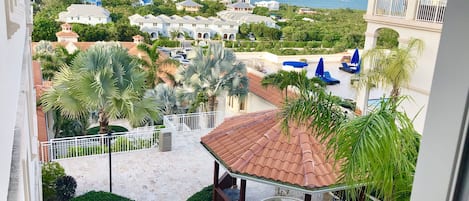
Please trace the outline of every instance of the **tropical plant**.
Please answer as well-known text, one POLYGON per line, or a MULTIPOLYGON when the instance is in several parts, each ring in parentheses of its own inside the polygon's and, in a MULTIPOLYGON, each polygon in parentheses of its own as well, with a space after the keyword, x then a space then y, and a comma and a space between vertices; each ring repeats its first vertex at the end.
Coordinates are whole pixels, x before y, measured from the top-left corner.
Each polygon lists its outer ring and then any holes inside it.
POLYGON ((67 201, 74 197, 76 190, 77 184, 75 180, 72 176, 67 176, 69 175, 58 178, 56 181, 55 187, 57 198, 58 201, 67 201))
POLYGON ((248 92, 248 84, 247 71, 245 66, 242 62, 237 62, 234 54, 231 50, 225 49, 219 44, 211 44, 207 50, 200 48, 196 50, 196 56, 187 68, 182 67, 177 78, 183 85, 182 96, 184 100, 191 102, 191 110, 194 110, 203 104, 205 111, 214 111, 215 108, 216 98, 222 92, 227 91, 229 96, 245 96, 248 92))
POLYGON ((176 90, 172 87, 167 86, 169 85, 163 84, 158 84, 153 90, 149 90, 146 92, 148 96, 153 97, 159 104, 160 102, 160 111, 161 111, 163 115, 167 115, 174 114, 177 112, 177 101, 176 90))
POLYGON ((397 98, 400 95, 401 87, 405 86, 410 82, 411 76, 416 67, 416 56, 421 54, 424 45, 422 40, 413 38, 408 43, 406 47, 394 48, 389 50, 379 49, 373 49, 366 52, 361 60, 370 62, 372 68, 360 76, 360 86, 369 88, 372 86, 380 86, 385 87, 390 86, 392 89, 390 95, 392 101, 397 102, 397 98))
POLYGON ((54 122, 53 120, 54 137, 57 138, 68 137, 81 136, 86 134, 89 123, 88 118, 89 120, 89 114, 85 114, 75 119, 70 119, 69 117, 63 116, 62 115, 60 111, 61 110, 53 110, 52 113, 54 122))
POLYGON ((107 44, 97 44, 86 51, 77 55, 71 67, 63 67, 53 80, 53 86, 43 94, 41 101, 45 111, 53 109, 60 109, 62 115, 73 118, 77 118, 89 113, 89 111, 98 111, 99 117, 100 133, 108 133, 108 127, 109 119, 123 118, 127 118, 132 126, 138 126, 150 121, 158 119, 157 105, 155 101, 150 98, 144 97, 145 73, 138 67, 138 63, 135 58, 129 56, 126 49, 119 46, 107 44))
POLYGON ((65 176, 65 172, 63 168, 59 163, 55 162, 50 162, 48 163, 44 163, 42 166, 42 184, 43 196, 43 200, 48 201, 55 201, 56 199, 56 190, 55 185, 58 178, 65 176))
POLYGON ((75 51, 71 53, 64 47, 60 45, 54 48, 53 47, 50 41, 40 41, 35 48, 35 53, 32 59, 38 60, 41 64, 41 69, 44 80, 50 80, 53 78, 55 73, 59 71, 62 66, 66 64, 70 66, 71 62, 78 53, 80 51, 75 51))
POLYGON ((293 71, 288 71, 280 70, 276 73, 270 74, 264 77, 261 82, 261 85, 265 87, 270 86, 274 86, 280 89, 285 91, 285 100, 288 101, 288 86, 292 86, 304 89, 314 87, 312 86, 308 86, 316 84, 320 86, 325 86, 325 83, 320 80, 320 79, 315 77, 311 79, 307 78, 306 71, 297 72, 293 71))
POLYGON ((372 194, 382 200, 408 200, 410 195, 419 144, 419 135, 413 127, 412 122, 405 113, 396 109, 401 101, 388 101, 382 100, 380 106, 367 115, 349 119, 338 106, 338 99, 332 95, 325 92, 324 88, 315 87, 311 88, 299 87, 299 97, 292 100, 283 106, 281 113, 283 119, 282 126, 284 132, 288 135, 288 127, 294 122, 308 126, 312 132, 326 147, 328 157, 337 162, 340 167, 337 171, 341 174, 337 181, 350 187, 346 191, 347 199, 359 199, 359 193, 372 194))
POLYGON ((141 59, 141 61, 147 68, 147 80, 146 78, 147 86, 148 88, 152 89, 155 87, 156 83, 159 80, 155 79, 157 78, 158 67, 157 63, 156 63, 159 57, 159 54, 156 43, 149 47, 148 45, 144 44, 139 44, 137 47, 139 50, 144 52, 144 53, 149 57, 145 59, 141 59))

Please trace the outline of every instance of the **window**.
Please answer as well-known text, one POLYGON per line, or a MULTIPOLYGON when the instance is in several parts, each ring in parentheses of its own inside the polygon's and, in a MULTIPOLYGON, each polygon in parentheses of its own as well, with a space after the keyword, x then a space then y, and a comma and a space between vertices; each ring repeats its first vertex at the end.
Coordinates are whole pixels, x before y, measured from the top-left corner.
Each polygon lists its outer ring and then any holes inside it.
POLYGON ((241 111, 245 111, 246 109, 246 97, 240 97, 238 98, 239 102, 239 110, 241 111))
POLYGON ((218 28, 222 28, 222 25, 218 25, 218 28))
POLYGON ((205 24, 205 28, 208 28, 209 25, 207 24, 205 24))
POLYGON ((234 25, 230 25, 230 28, 234 28, 234 25))
POLYGON ((196 27, 196 24, 192 24, 192 27, 196 27))
POLYGON ((141 22, 139 22, 139 26, 143 26, 143 23, 141 22))
POLYGON ((178 25, 181 27, 184 25, 181 23, 178 25))
POLYGON ((157 23, 153 23, 153 26, 157 26, 157 23))
POLYGON ((91 17, 89 16, 88 20, 89 18, 89 21, 91 21, 91 17))

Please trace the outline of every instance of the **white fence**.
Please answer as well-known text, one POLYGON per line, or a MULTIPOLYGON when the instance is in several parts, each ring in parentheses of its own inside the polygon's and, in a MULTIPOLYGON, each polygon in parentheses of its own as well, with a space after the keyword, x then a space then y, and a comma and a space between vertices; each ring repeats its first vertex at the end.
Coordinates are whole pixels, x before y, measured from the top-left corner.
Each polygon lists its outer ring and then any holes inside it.
POLYGON ((163 117, 164 124, 166 127, 172 130, 177 133, 180 132, 189 132, 214 128, 223 122, 224 116, 222 112, 218 111, 214 111, 212 112, 190 113, 186 114, 168 115, 163 117))
MULTIPOLYGON (((109 148, 113 152, 126 152, 145 149, 157 148, 159 143, 159 135, 163 130, 151 126, 134 129, 128 132, 114 133, 109 136, 105 134, 52 139, 46 142, 41 142, 40 149, 41 161, 45 162, 60 159, 96 155, 108 153, 109 148)), ((193 132, 203 130, 212 129, 217 126, 223 121, 224 117, 223 113, 218 111, 208 112, 173 115, 164 116, 164 131, 170 132, 174 135, 181 133, 193 132)))
POLYGON ((443 23, 446 6, 447 2, 446 1, 434 0, 420 0, 418 3, 416 18, 417 21, 421 21, 437 23, 443 23))
POLYGON ((374 15, 381 16, 401 17, 405 17, 407 8, 407 0, 376 0, 374 15))
POLYGON ((113 152, 126 152, 138 150, 154 148, 158 146, 158 138, 161 131, 152 126, 148 127, 142 127, 129 132, 115 133, 109 136, 105 134, 63 138, 58 138, 45 142, 41 142, 40 148, 41 156, 41 161, 45 162, 59 159, 77 157, 95 155, 108 153, 109 149, 113 152))

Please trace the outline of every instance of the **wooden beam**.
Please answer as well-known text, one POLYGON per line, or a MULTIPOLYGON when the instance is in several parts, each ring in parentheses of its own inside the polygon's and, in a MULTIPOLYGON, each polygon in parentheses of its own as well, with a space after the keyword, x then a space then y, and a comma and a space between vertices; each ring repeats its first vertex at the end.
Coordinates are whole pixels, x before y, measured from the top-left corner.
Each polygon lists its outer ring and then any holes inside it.
POLYGON ((311 194, 305 194, 305 196, 304 201, 311 201, 312 199, 312 198, 311 194))
POLYGON ((219 168, 219 164, 215 161, 214 162, 214 170, 213 187, 212 200, 214 201, 218 200, 216 199, 217 197, 217 193, 215 189, 218 187, 219 168))
POLYGON ((240 194, 240 198, 239 201, 246 201, 246 180, 242 179, 241 180, 240 194))

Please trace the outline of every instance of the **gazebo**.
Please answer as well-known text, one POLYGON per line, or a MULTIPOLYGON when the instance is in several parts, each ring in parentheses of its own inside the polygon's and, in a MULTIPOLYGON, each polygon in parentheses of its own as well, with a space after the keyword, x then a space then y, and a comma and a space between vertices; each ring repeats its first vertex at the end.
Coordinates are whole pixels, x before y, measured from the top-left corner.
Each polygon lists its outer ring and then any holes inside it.
POLYGON ((239 201, 246 201, 246 180, 259 182, 299 191, 305 193, 304 200, 310 201, 312 193, 328 192, 344 190, 346 186, 337 184, 338 168, 333 168, 334 162, 326 159, 325 147, 305 127, 291 124, 289 128, 289 136, 284 135, 281 130, 281 121, 278 117, 279 110, 269 110, 227 118, 223 123, 201 139, 201 143, 210 154, 215 158, 214 168, 213 201, 230 200, 227 190, 236 183, 237 178, 241 179, 239 193, 239 201), (227 171, 220 179, 219 172, 219 165, 224 166, 227 171))

